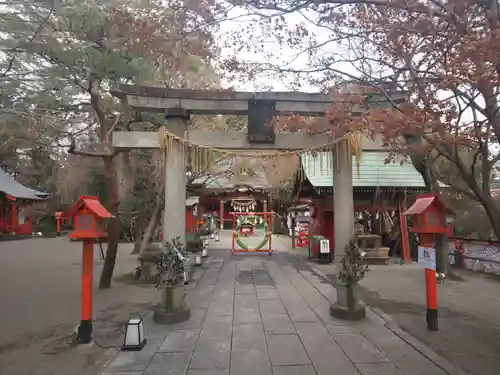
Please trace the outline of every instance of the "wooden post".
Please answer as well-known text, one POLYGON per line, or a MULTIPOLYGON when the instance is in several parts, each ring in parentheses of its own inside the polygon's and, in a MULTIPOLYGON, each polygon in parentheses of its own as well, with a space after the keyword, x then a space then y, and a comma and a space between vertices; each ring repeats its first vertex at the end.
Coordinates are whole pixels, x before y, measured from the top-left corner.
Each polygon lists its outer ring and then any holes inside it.
POLYGON ((399 201, 399 208, 398 206, 400 222, 401 240, 401 252, 402 258, 404 262, 409 264, 411 263, 411 259, 408 234, 407 217, 403 214, 406 210, 405 204, 399 201))
POLYGON ((220 216, 220 229, 223 230, 224 228, 224 201, 222 200, 220 200, 219 214, 220 216))
MULTIPOLYGON (((184 146, 181 141, 173 140, 171 148, 166 156, 165 165, 165 203, 163 225, 163 240, 170 241, 176 237, 180 237, 181 242, 185 245, 186 225, 184 218, 185 214, 186 190, 186 170, 184 150, 184 146)), ((186 129, 186 123, 190 117, 189 112, 181 108, 168 108, 165 113, 166 125, 169 131, 183 139, 186 129)))
POLYGON ((267 221, 267 211, 268 209, 267 204, 267 200, 265 200, 263 201, 263 205, 264 221, 268 222, 267 221))
POLYGON ((82 275, 81 298, 81 321, 78 329, 77 338, 80 343, 88 343, 92 341, 91 337, 92 333, 92 311, 93 289, 93 269, 94 253, 93 255, 94 245, 93 240, 87 239, 83 241, 82 262, 82 275))

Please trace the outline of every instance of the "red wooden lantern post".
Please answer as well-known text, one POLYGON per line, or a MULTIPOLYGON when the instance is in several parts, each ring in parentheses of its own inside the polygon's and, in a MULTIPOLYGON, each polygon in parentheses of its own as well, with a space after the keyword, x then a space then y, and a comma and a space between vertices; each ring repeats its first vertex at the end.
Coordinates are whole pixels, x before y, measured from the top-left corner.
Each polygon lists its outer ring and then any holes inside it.
POLYGON ((57 231, 56 233, 58 237, 60 235, 61 225, 64 219, 64 212, 55 212, 56 221, 57 227, 57 231))
POLYGON ((427 326, 430 331, 438 331, 438 316, 437 293, 436 272, 435 263, 436 257, 434 245, 435 246, 436 235, 447 233, 451 218, 454 214, 450 209, 446 207, 437 194, 425 194, 417 196, 415 203, 405 212, 405 215, 411 215, 413 218, 413 226, 411 231, 419 234, 419 262, 424 258, 431 259, 431 262, 427 262, 425 270, 426 292, 426 304, 427 308, 426 315, 427 326))
POLYGON ((113 218, 113 215, 105 209, 96 196, 81 196, 79 200, 64 217, 68 219, 73 219, 74 231, 68 235, 69 238, 78 241, 83 241, 82 264, 82 280, 81 303, 81 321, 78 327, 77 340, 81 343, 91 343, 92 325, 93 277, 94 247, 94 242, 107 237, 104 227, 104 219, 113 218))

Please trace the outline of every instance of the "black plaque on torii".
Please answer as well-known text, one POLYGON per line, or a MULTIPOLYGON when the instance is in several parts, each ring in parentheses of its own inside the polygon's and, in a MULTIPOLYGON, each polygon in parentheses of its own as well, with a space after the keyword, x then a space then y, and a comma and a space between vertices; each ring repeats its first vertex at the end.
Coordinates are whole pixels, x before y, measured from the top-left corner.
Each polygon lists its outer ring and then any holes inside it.
POLYGON ((248 142, 252 144, 274 144, 276 137, 272 119, 276 112, 275 109, 276 101, 253 99, 248 102, 248 115, 247 138, 248 142))

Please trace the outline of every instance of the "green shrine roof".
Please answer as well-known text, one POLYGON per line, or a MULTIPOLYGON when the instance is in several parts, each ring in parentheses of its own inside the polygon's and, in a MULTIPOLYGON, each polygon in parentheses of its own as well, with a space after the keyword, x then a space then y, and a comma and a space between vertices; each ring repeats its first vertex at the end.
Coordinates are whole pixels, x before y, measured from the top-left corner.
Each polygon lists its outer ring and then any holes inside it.
MULTIPOLYGON (((359 174, 358 173, 354 155, 352 161, 353 187, 380 187, 421 188, 426 187, 420 174, 411 163, 405 162, 401 165, 402 158, 397 156, 389 164, 384 164, 390 153, 382 151, 362 151, 361 156, 359 174)), ((331 152, 319 152, 314 155, 309 153, 301 155, 301 162, 306 176, 314 187, 333 187, 333 177, 331 152)))

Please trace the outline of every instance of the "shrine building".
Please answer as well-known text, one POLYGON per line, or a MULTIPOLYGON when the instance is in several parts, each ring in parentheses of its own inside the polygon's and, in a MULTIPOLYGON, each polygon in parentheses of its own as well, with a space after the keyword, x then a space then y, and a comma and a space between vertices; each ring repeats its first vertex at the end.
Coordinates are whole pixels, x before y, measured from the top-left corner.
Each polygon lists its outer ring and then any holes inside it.
MULTIPOLYGON (((247 159, 243 162, 235 162, 233 157, 224 162, 211 172, 197 178, 189 185, 188 190, 195 190, 197 198, 197 208, 196 213, 199 218, 204 214, 215 214, 219 219, 219 225, 221 229, 232 229, 232 221, 231 212, 266 212, 271 209, 268 205, 271 193, 273 188, 266 177, 266 173, 261 166, 262 161, 255 159, 247 159)), ((186 222, 193 222, 193 219, 187 217, 186 222)), ((193 210, 187 209, 188 217, 193 210)))
MULTIPOLYGON (((426 188, 422 177, 412 164, 407 162, 401 163, 402 159, 398 158, 386 164, 390 153, 381 150, 373 151, 369 150, 361 152, 359 162, 359 170, 354 154, 352 158, 352 174, 354 209, 354 220, 357 233, 380 236, 380 245, 389 246, 391 236, 398 236, 401 240, 401 213, 414 202, 415 195, 426 192, 426 188)), ((297 178, 294 190, 298 199, 305 200, 310 200, 313 214, 314 233, 323 235, 330 240, 330 247, 333 252, 335 240, 334 236, 333 193, 333 164, 331 152, 319 152, 315 154, 301 154, 301 178, 297 178)))
POLYGON ((31 235, 33 231, 33 219, 31 210, 33 203, 44 200, 49 194, 38 191, 27 187, 21 184, 8 174, 4 170, 0 168, 0 233, 8 234, 31 235))

